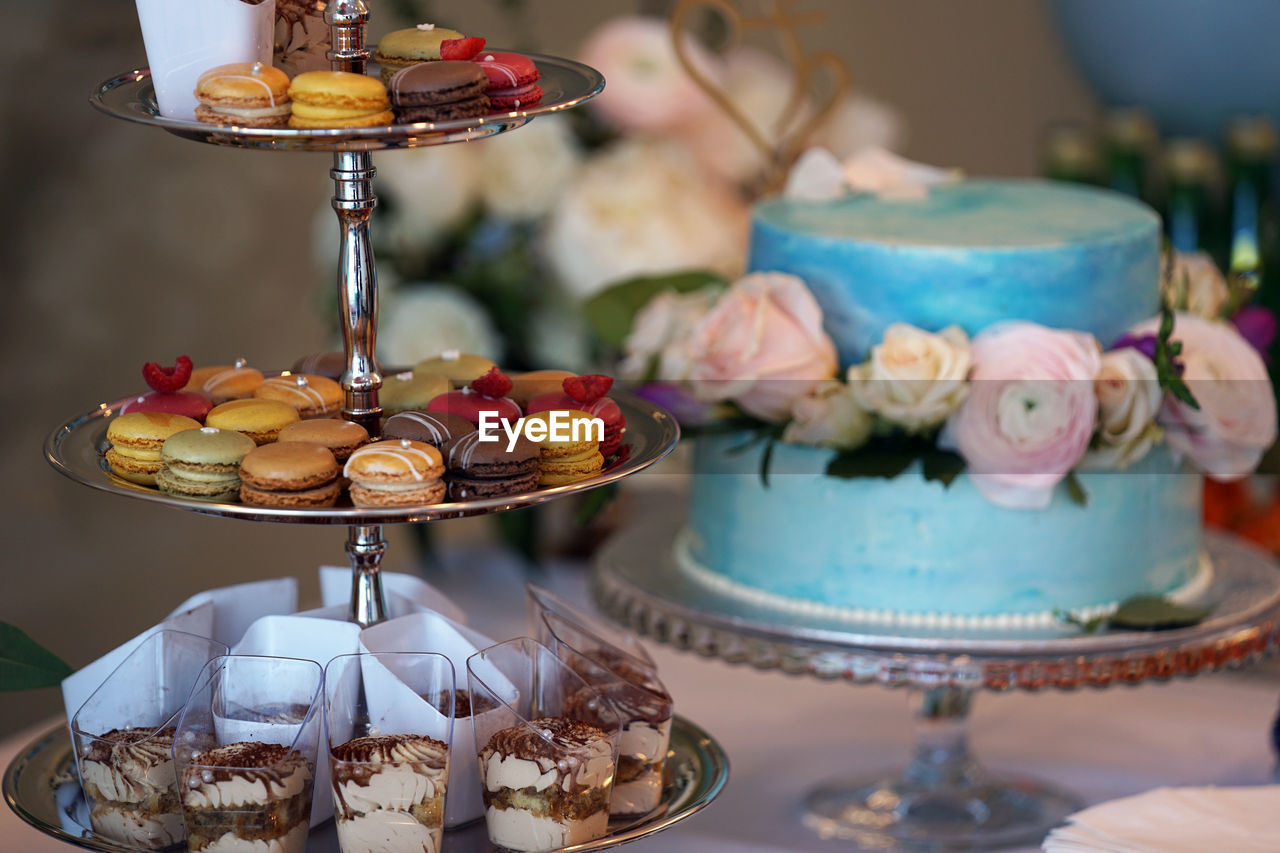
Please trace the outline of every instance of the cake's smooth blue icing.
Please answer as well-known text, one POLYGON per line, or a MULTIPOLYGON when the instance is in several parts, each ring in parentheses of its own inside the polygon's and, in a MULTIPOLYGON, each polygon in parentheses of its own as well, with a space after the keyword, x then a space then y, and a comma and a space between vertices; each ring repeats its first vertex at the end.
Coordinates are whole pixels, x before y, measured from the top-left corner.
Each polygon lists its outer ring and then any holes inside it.
MULTIPOLYGON (((943 614, 999 621, 1004 615, 1102 608, 1141 593, 1165 593, 1188 582, 1199 567, 1201 484, 1159 449, 1127 471, 1079 474, 1089 500, 1084 508, 1070 502, 1062 485, 1046 510, 1011 510, 994 505, 963 475, 947 489, 912 468, 894 479, 826 477, 829 450, 790 445, 776 445, 769 487, 760 480, 760 448, 731 452, 750 436, 745 434, 698 439, 689 523, 677 546, 679 559, 696 575, 756 600, 831 608, 852 613, 943 614)), ((984 180, 933 188, 927 200, 893 202, 862 195, 825 203, 779 200, 764 203, 755 210, 751 270, 791 272, 805 280, 824 309, 825 323, 839 350, 842 367, 862 360, 890 323, 905 322, 933 331, 958 323, 971 335, 1000 320, 1021 319, 1093 333, 1105 346, 1132 325, 1158 313, 1159 228, 1150 209, 1108 191, 1034 181, 984 180)))
POLYGON ((1094 334, 1106 347, 1130 326, 1158 312, 1159 219, 1150 208, 1110 191, 1030 180, 971 180, 934 188, 925 200, 886 201, 870 195, 854 195, 834 202, 766 201, 754 210, 750 270, 789 272, 805 280, 823 308, 826 328, 836 343, 842 366, 863 360, 891 322, 906 322, 933 332, 955 323, 972 335, 996 321, 1016 318, 1094 334))
POLYGON ((762 447, 741 451, 743 435, 721 435, 697 439, 688 534, 683 544, 695 564, 744 587, 838 608, 986 616, 1094 608, 1113 604, 1139 593, 1165 593, 1186 584, 1199 568, 1201 485, 1199 476, 1177 469, 1161 447, 1124 472, 1086 472, 1078 475, 1088 497, 1086 506, 1074 505, 1060 485, 1047 511, 1001 509, 982 496, 963 474, 948 487, 924 479, 916 467, 891 480, 878 478, 838 479, 823 473, 833 451, 779 443, 774 449, 767 487, 760 476, 762 447))

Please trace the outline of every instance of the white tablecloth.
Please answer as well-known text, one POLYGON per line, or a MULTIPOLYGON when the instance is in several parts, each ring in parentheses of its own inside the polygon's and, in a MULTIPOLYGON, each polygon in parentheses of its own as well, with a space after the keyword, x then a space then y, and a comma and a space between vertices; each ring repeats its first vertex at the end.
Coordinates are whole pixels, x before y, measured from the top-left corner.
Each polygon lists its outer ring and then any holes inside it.
MULTIPOLYGON (((856 687, 739 668, 655 645, 654 654, 681 714, 706 728, 729 752, 732 773, 724 794, 706 810, 656 838, 627 847, 635 853, 794 853, 843 849, 808 834, 798 823, 798 802, 807 789, 831 777, 865 774, 901 764, 911 739, 905 693, 881 687, 856 687)), ((1280 681, 1271 667, 1261 674, 1216 675, 1172 684, 1067 693, 983 695, 975 706, 972 728, 973 750, 992 770, 1037 777, 1076 792, 1090 804, 1163 785, 1258 784, 1271 781, 1273 764, 1268 733, 1280 696, 1280 681)), ((429 576, 470 614, 474 626, 500 639, 526 631, 522 579, 514 562, 488 554, 455 553, 443 573, 429 576)), ((28 828, 6 808, 0 807, 0 850, 28 853, 62 853, 68 849, 28 828)), ((581 569, 557 568, 534 580, 583 601, 588 579, 581 569)), ((18 748, 46 725, 0 743, 0 766, 6 766, 18 748)))

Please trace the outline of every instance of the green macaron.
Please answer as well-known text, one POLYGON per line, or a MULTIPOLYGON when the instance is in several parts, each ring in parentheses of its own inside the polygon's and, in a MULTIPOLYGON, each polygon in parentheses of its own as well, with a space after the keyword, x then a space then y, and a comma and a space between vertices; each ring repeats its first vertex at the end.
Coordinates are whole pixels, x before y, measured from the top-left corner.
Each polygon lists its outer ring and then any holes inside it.
POLYGON ((238 496, 240 487, 239 466, 244 457, 256 447, 254 440, 236 431, 212 427, 184 430, 171 436, 163 444, 161 454, 165 467, 156 475, 156 482, 161 490, 172 496, 213 501, 231 501, 238 496))

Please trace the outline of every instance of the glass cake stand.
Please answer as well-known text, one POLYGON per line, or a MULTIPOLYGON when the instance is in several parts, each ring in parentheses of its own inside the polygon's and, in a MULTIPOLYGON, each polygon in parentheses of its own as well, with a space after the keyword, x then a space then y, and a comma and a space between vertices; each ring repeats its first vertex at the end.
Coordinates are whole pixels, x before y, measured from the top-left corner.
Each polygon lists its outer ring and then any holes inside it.
MULTIPOLYGON (((4 774, 2 787, 5 800, 23 820, 45 833, 80 848, 108 853, 136 853, 136 849, 120 845, 96 834, 89 826, 88 807, 75 774, 75 760, 67 727, 59 724, 18 753, 4 774)), ((702 810, 720 793, 728 778, 728 759, 719 745, 700 727, 676 715, 673 722, 661 804, 655 810, 639 818, 628 818, 611 821, 609 834, 597 841, 565 847, 557 853, 584 853, 612 848, 653 835, 702 810)), ((489 842, 483 820, 445 832, 442 853, 487 853, 496 849, 489 842)), ((334 825, 331 821, 311 831, 306 848, 311 853, 336 853, 339 849, 334 825)))
POLYGON ((977 691, 1099 688, 1165 680, 1242 666, 1273 652, 1280 641, 1280 572, 1271 557, 1231 537, 1211 533, 1205 541, 1214 569, 1213 580, 1193 603, 1213 604, 1212 616, 1194 627, 1155 632, 1107 631, 1088 636, 1069 626, 1014 630, 930 630, 791 613, 735 599, 698 581, 677 565, 671 546, 684 519, 674 516, 647 519, 611 539, 596 558, 592 592, 602 609, 621 624, 666 644, 730 662, 824 679, 910 688, 913 692, 916 741, 906 770, 893 778, 841 779, 818 787, 804 799, 802 822, 821 836, 851 840, 868 849, 964 850, 1035 844, 1082 803, 1072 795, 1035 781, 994 778, 972 757, 966 738, 966 719, 977 691))

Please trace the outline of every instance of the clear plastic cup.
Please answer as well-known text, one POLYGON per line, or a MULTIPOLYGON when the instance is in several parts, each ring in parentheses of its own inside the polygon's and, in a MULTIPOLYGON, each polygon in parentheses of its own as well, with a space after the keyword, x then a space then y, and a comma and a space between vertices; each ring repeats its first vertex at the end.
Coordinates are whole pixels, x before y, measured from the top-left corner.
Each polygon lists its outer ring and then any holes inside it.
POLYGON ((454 670, 447 656, 431 653, 364 653, 334 657, 326 668, 325 729, 338 840, 342 853, 439 853, 442 843, 456 696, 454 670))
POLYGON ((533 853, 588 842, 606 835, 620 731, 617 716, 589 684, 547 648, 531 638, 519 638, 484 649, 467 660, 469 692, 497 709, 475 720, 475 742, 486 807, 485 817, 490 841, 505 849, 533 853), (589 714, 595 723, 582 721, 589 714))
POLYGON ((322 725, 323 671, 317 662, 290 658, 230 655, 211 660, 205 667, 179 721, 175 738, 174 754, 183 813, 187 828, 189 849, 268 849, 276 853, 303 853, 309 829, 317 755, 322 725))
POLYGON ((210 639, 183 632, 162 629, 147 638, 123 660, 74 715, 71 726, 79 776, 89 804, 92 828, 101 836, 140 849, 161 849, 179 845, 186 839, 172 755, 173 739, 178 718, 204 666, 212 659, 227 653, 227 647, 210 639))

